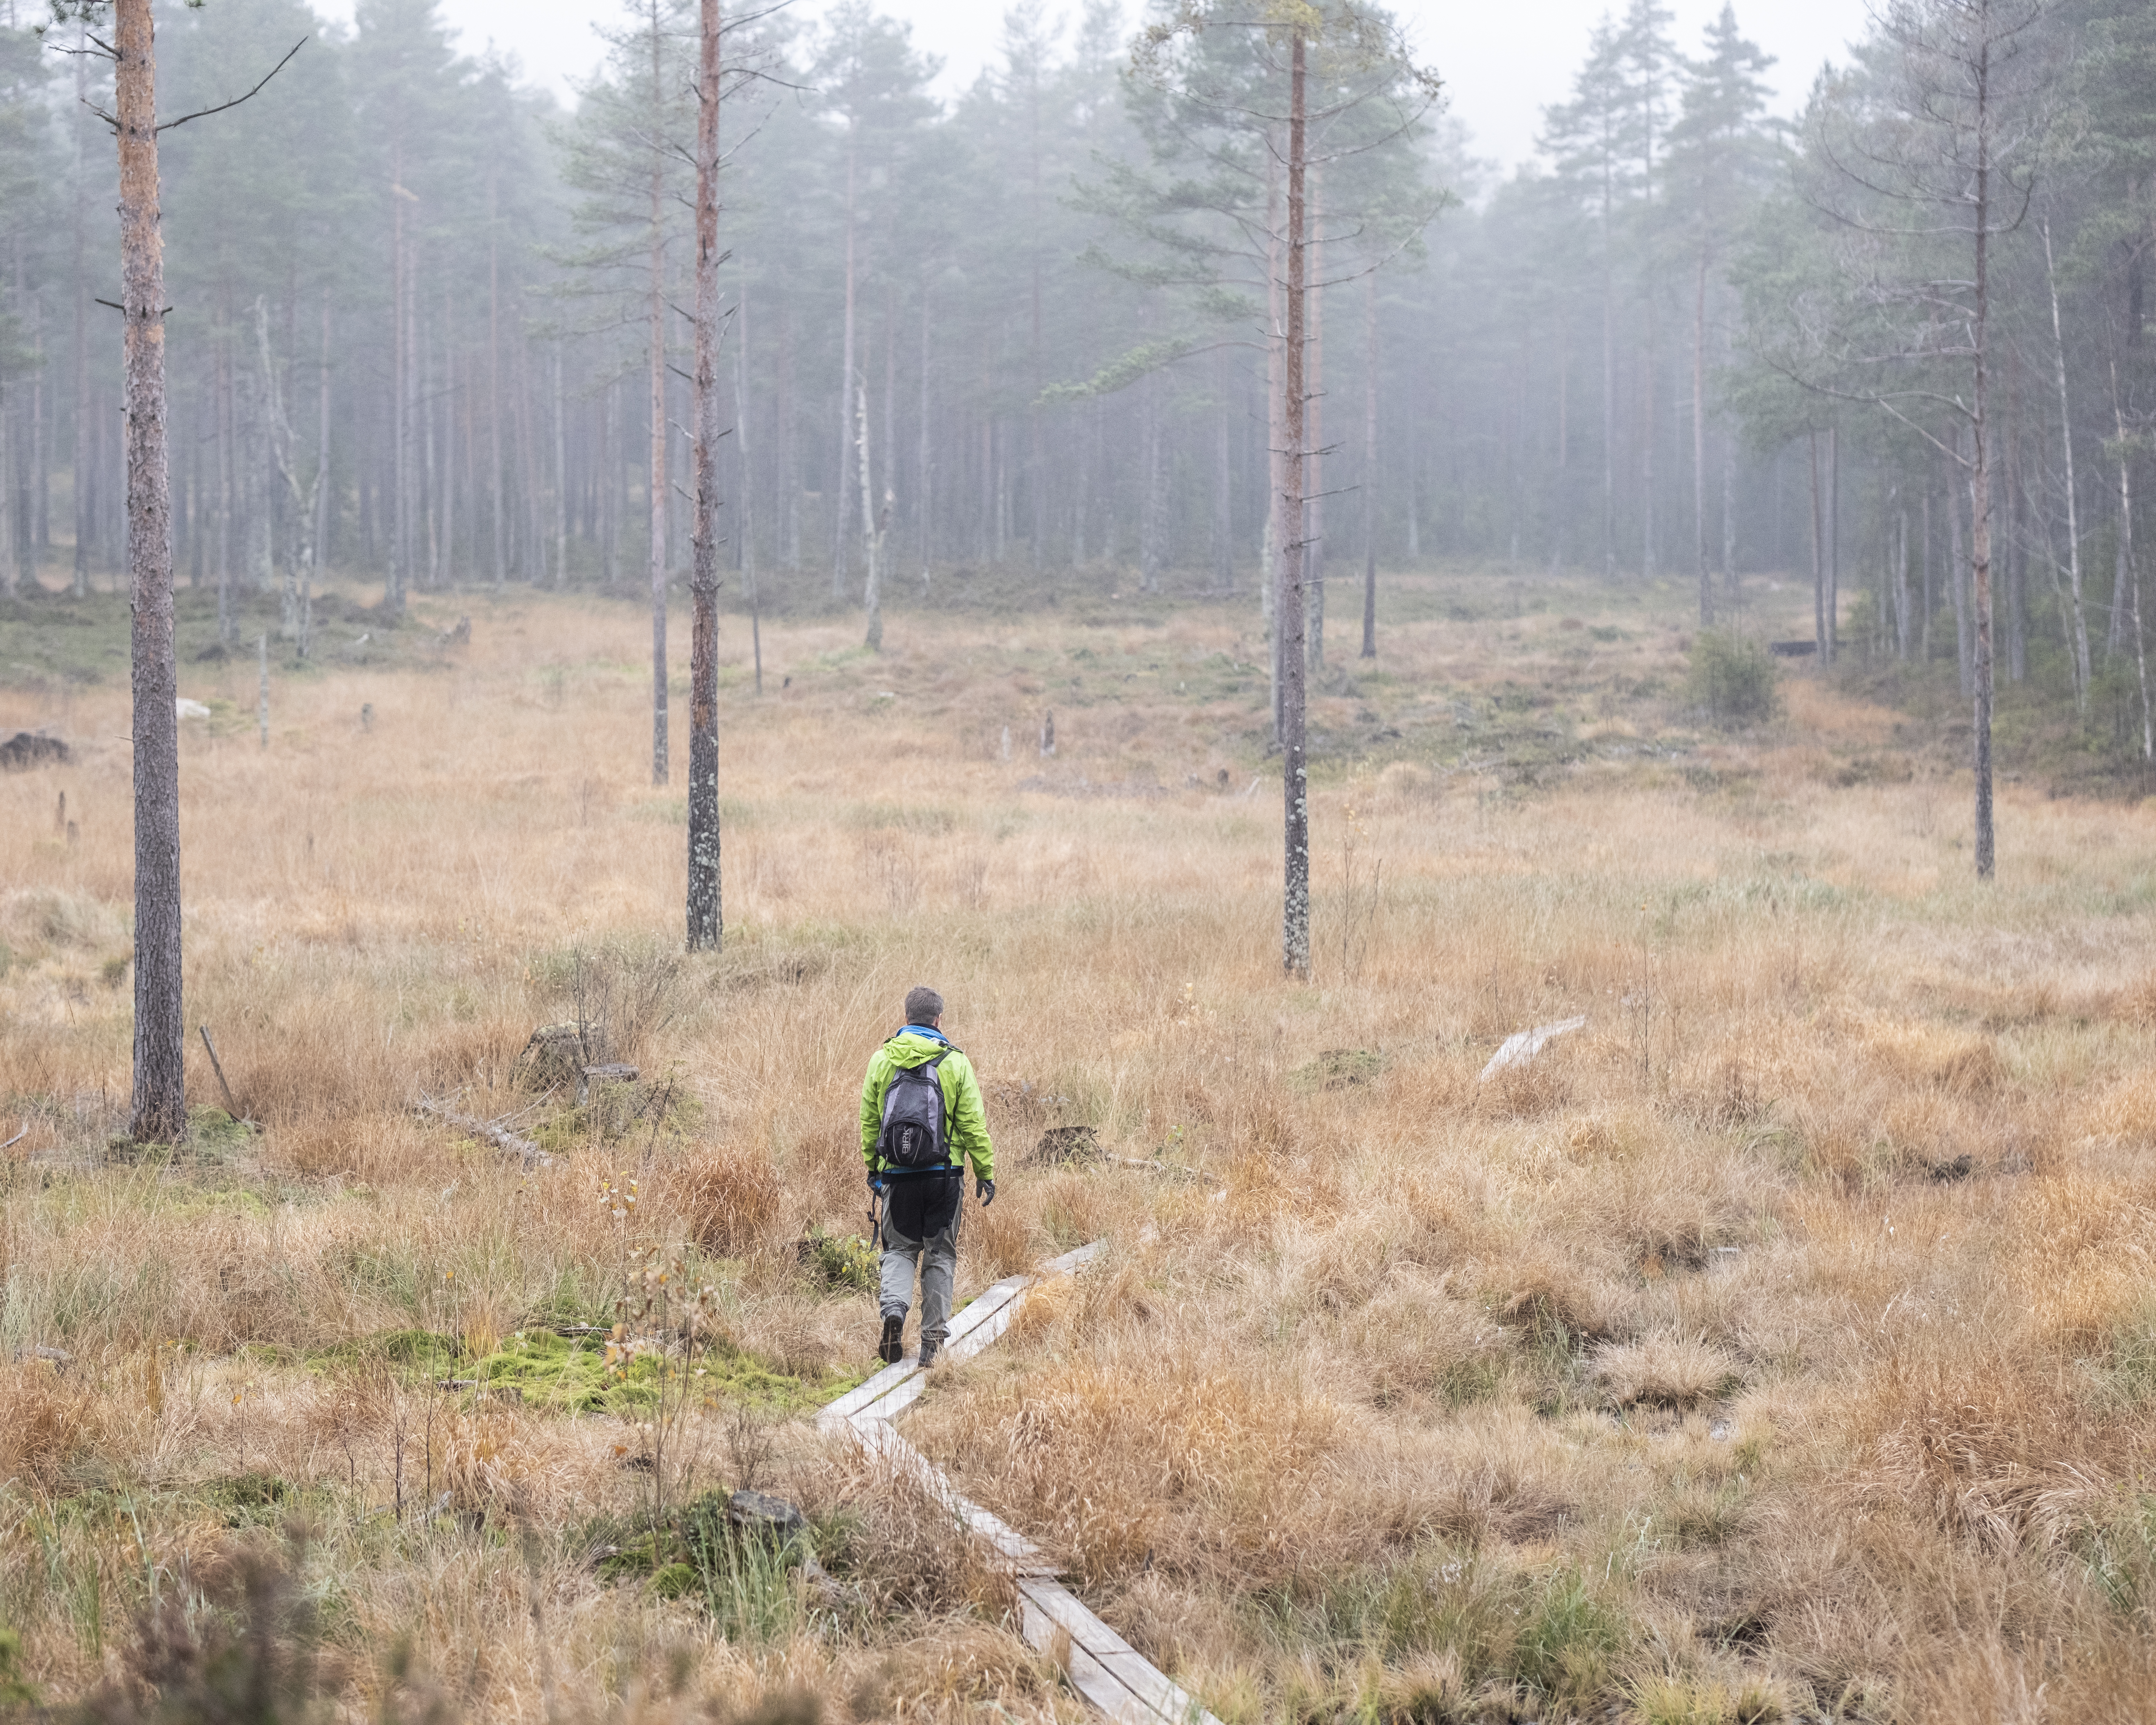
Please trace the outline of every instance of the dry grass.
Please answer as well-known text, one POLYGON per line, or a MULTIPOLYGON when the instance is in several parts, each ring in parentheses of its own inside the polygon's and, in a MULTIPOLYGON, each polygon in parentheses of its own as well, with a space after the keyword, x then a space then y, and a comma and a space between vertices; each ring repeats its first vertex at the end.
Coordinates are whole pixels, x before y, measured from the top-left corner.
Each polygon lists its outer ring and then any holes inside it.
MULTIPOLYGON (((2003 792, 2001 880, 1968 882, 1964 786, 1920 773, 1839 783, 1827 752, 1891 752, 1892 716, 1799 681, 1782 730, 1741 741, 1694 736, 1642 685, 1677 680, 1677 601, 1563 588, 1524 618, 1470 580, 1404 584, 1383 658, 1319 696, 1317 982, 1278 978, 1276 792, 1263 763, 1253 619, 1240 610, 906 620, 880 661, 853 652, 852 624, 767 628, 765 697, 752 696, 731 624, 722 704, 727 951, 672 958, 684 878, 680 792, 650 787, 635 613, 520 597, 474 614, 474 644, 447 670, 348 669, 276 680, 272 747, 195 721, 182 737, 190 1021, 211 1024, 249 1133, 211 1119, 176 1162, 115 1159, 127 1085, 128 784, 124 690, 0 691, 0 728, 59 725, 76 763, 0 780, 0 1105, 29 1130, 1 1171, 0 1615, 51 1697, 125 1680, 151 1585, 229 1590, 296 1517, 331 1684, 352 1708, 505 1719, 749 1711, 813 1693, 832 1717, 1075 1718, 1078 1704, 1010 1632, 1005 1585, 921 1502, 809 1441, 794 1415, 868 1365, 872 1299, 814 1276, 795 1243, 864 1226, 854 1114, 860 1067, 913 981, 934 980, 988 1086, 1002 1195, 964 1225, 965 1288, 1103 1235, 1109 1256, 1033 1303, 995 1349, 939 1378, 911 1428, 968 1491, 1060 1555, 1096 1606, 1226 1718, 2146 1718, 2156 1637, 2156 1356, 2150 813, 2003 792), (431 1389, 520 1332, 610 1318, 634 1259, 657 1246, 716 1288, 727 1370, 674 1389, 670 1498, 752 1477, 809 1507, 852 1603, 830 1610, 781 1590, 755 1632, 596 1567, 651 1505, 649 1409, 583 1414, 431 1389), (570 1021, 642 1076, 583 1106, 520 1056, 536 1025, 570 1021), (520 1120, 560 1155, 531 1175, 408 1111, 422 1092, 520 1120), (1589 1026, 1486 1086, 1476 1076, 1506 1034, 1583 1012, 1589 1026), (1034 1155, 1050 1128, 1086 1125, 1104 1151, 1192 1173, 1034 1155), (1058 757, 1027 758, 1042 705, 1057 711, 1058 757), (1607 619, 1616 640, 1557 629, 1564 608, 1607 619)), ((251 670, 185 666, 182 692, 251 706, 251 670)), ((223 1104, 197 1041, 193 1100, 223 1104)))

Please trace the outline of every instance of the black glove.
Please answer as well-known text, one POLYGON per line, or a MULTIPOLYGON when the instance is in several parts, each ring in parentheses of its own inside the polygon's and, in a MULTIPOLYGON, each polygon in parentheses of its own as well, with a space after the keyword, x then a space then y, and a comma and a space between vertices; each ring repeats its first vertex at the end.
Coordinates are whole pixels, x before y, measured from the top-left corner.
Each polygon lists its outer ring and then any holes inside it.
POLYGON ((981 1206, 985 1208, 993 1202, 997 1189, 993 1179, 977 1177, 977 1189, 981 1206))
POLYGON ((872 1191, 880 1193, 885 1188, 884 1176, 880 1171, 870 1171, 867 1175, 867 1183, 872 1191))

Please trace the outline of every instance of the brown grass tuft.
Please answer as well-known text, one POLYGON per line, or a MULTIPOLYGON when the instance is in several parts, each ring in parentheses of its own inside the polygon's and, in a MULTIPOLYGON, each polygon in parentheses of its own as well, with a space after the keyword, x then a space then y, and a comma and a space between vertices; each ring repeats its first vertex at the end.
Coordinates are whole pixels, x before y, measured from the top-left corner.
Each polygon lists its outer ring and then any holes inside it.
POLYGON ((1619 1407, 1646 1406, 1686 1409, 1723 1398, 1743 1380, 1741 1370, 1727 1354, 1697 1337, 1661 1334, 1599 1349, 1591 1363, 1590 1374, 1612 1403, 1619 1407))
POLYGON ((780 1224, 784 1197, 778 1173, 766 1153, 739 1142, 722 1142, 696 1147, 667 1165, 661 1181, 663 1201, 679 1216, 682 1236, 707 1253, 721 1256, 741 1256, 767 1239, 780 1224))

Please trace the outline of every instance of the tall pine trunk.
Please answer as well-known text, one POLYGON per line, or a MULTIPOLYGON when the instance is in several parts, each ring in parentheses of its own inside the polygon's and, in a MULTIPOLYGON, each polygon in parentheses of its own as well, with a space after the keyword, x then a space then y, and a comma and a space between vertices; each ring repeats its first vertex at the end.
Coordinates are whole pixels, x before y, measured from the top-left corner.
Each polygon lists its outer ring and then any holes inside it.
POLYGON ((719 332, 717 203, 721 0, 701 0, 696 154, 694 400, 695 449, 692 597, 691 729, 688 819, 687 945, 691 951, 717 951, 722 940, 716 721, 717 444, 720 434, 716 357, 719 332))
POLYGON ((186 1131, 177 740, 170 503, 165 416, 164 292, 155 107, 155 49, 151 0, 116 0, 114 47, 120 177, 126 443, 126 493, 132 620, 132 715, 136 896, 132 1135, 137 1142, 177 1142, 186 1131))
POLYGON ((1378 410, 1378 331, 1377 274, 1373 267, 1366 280, 1364 443, 1362 485, 1362 533, 1364 557, 1364 584, 1360 657, 1373 660, 1377 654, 1375 608, 1377 587, 1376 509, 1378 410))
MULTIPOLYGON (((651 601, 652 660, 652 783, 663 786, 670 778, 666 574, 667 569, 668 474, 665 349, 664 157, 660 143, 654 137, 649 186, 648 331, 648 405, 649 441, 648 477, 648 568, 651 601)), ((650 42, 653 104, 655 111, 664 100, 663 42, 660 28, 658 0, 652 0, 650 42)))
POLYGON ((1971 568, 1974 633, 1974 863, 1979 880, 1991 880, 1995 870, 1992 731, 1994 702, 1992 547, 1988 406, 1989 237, 1990 160, 1989 43, 1980 44, 1976 61, 1976 125, 1974 316, 1973 321, 1974 381, 1970 410, 1973 444, 1969 475, 1971 505, 1971 568))
POLYGON ((1705 357, 1707 252, 1702 248, 1696 262, 1695 316, 1692 375, 1693 483, 1695 516, 1695 558, 1701 627, 1711 627, 1714 621, 1713 590, 1707 550, 1706 517, 1706 416, 1705 357))
POLYGON ((78 598, 88 594, 90 549, 95 536, 90 510, 91 435, 93 422, 89 399, 89 275, 86 259, 87 151, 83 136, 87 105, 87 71, 90 54, 86 31, 76 50, 75 174, 73 243, 74 306, 72 481, 74 522, 73 593, 78 598))
POLYGON ((1284 435, 1283 483, 1278 518, 1283 528, 1279 619, 1279 670, 1284 801, 1283 963, 1288 976, 1307 981, 1311 969, 1311 903, 1306 732, 1304 547, 1301 531, 1305 501, 1305 317, 1306 43, 1301 30, 1291 26, 1291 94, 1286 180, 1287 225, 1284 378, 1281 403, 1284 435))

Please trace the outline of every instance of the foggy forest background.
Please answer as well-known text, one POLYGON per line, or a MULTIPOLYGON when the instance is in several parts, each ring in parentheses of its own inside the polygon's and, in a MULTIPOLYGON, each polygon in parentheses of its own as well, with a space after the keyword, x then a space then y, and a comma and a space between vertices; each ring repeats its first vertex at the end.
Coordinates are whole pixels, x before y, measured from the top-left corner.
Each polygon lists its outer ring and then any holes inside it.
MULTIPOLYGON (((1958 121, 1911 105, 1923 74, 1887 14, 1789 124, 1768 116, 1762 57, 1732 9, 1690 42, 1651 0, 1638 0, 1578 44, 1571 96, 1544 115, 1541 159, 1501 178, 1442 111, 1355 140, 1355 108, 1315 147, 1312 368, 1316 571, 1357 623, 1367 572, 1452 561, 1698 583, 1702 620, 1745 621, 1748 573, 1820 583, 1820 652, 1973 666, 1969 495, 1956 410, 1969 236, 1951 182, 1958 121)), ((902 24, 852 0, 814 21, 774 11, 732 29, 724 127, 724 534, 731 603, 788 614, 860 603, 868 539, 880 533, 890 598, 992 574, 1044 598, 1077 580, 1263 598, 1272 540, 1267 331, 1279 172, 1266 131, 1132 71, 1136 9, 1014 8, 993 68, 948 101, 902 24)), ((521 584, 639 592, 687 571, 692 12, 672 0, 627 4, 573 114, 495 64, 459 57, 431 0, 362 0, 350 29, 326 26, 296 0, 220 0, 160 15, 160 110, 175 115, 227 100, 309 39, 254 100, 162 140, 177 578, 221 595, 221 615, 274 592, 290 651, 308 650, 305 593, 317 569, 381 579, 393 610, 408 592, 521 584)), ((2122 756, 2151 751, 2138 562, 2155 380, 2143 332, 2144 265, 2156 222, 2156 8, 2133 0, 2024 8, 1994 79, 1991 471, 2001 681, 2029 683, 2122 756)), ((13 5, 0 55, 0 581, 105 588, 125 568, 114 172, 98 59, 13 5)), ((1204 52, 1252 56, 1223 31, 1204 52)), ((1441 39, 1418 51, 1448 76, 1441 39)))

